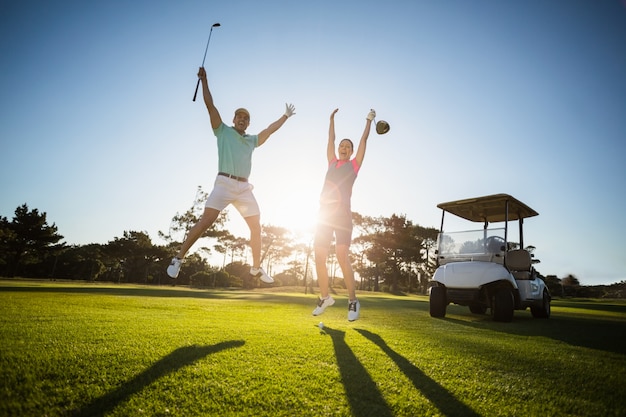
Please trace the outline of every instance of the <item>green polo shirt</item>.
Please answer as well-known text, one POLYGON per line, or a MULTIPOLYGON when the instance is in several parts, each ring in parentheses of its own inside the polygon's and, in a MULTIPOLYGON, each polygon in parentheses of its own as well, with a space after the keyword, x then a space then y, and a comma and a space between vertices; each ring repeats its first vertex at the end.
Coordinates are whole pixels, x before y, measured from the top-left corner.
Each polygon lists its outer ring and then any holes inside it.
POLYGON ((249 178, 251 171, 251 159, 254 148, 258 146, 258 135, 249 135, 247 134, 241 135, 232 127, 221 123, 219 127, 213 130, 217 139, 218 151, 218 165, 219 171, 240 177, 249 178))

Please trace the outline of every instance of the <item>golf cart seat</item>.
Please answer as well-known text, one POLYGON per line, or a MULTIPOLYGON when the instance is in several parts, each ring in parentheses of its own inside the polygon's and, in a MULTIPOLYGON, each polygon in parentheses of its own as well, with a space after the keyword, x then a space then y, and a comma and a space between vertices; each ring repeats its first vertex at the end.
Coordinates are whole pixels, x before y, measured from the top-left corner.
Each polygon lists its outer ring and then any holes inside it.
POLYGON ((505 265, 507 268, 513 275, 515 279, 523 279, 527 280, 532 278, 532 261, 530 253, 526 250, 520 249, 515 249, 507 252, 505 256, 505 265))

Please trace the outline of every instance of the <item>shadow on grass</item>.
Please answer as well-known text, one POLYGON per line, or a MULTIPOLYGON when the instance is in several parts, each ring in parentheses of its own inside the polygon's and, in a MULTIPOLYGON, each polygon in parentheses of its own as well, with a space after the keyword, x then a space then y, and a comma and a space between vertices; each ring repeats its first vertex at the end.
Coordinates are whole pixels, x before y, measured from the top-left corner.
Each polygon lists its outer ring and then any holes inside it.
POLYGON ((597 311, 618 313, 626 315, 626 303, 622 302, 614 302, 602 300, 584 299, 554 299, 552 303, 552 307, 561 307, 581 309, 597 311))
POLYGON ((182 298, 235 300, 240 299, 256 299, 268 302, 277 302, 301 304, 311 304, 311 298, 301 297, 294 297, 289 294, 279 294, 268 292, 254 292, 250 290, 234 289, 230 290, 221 288, 215 289, 198 289, 186 287, 156 286, 139 286, 142 284, 119 284, 119 288, 112 283, 61 283, 44 282, 28 285, 0 285, 0 292, 68 294, 95 295, 104 295, 128 297, 182 298))
POLYGON ((413 384, 415 388, 421 392, 444 416, 481 416, 457 399, 448 391, 435 381, 423 373, 423 372, 404 357, 393 350, 388 345, 380 336, 363 329, 354 329, 359 333, 376 345, 394 361, 397 366, 407 377, 413 384))
POLYGON ((243 346, 245 342, 238 339, 238 341, 228 341, 209 346, 190 346, 182 347, 177 349, 154 364, 143 372, 114 390, 95 400, 81 409, 74 412, 71 416, 80 417, 102 417, 114 409, 118 405, 126 400, 132 395, 140 391, 145 387, 162 377, 186 366, 188 366, 201 359, 207 356, 224 350, 243 346))
POLYGON ((157 297, 161 298, 166 297, 201 298, 223 298, 212 292, 201 290, 195 290, 187 287, 157 286, 138 286, 141 284, 131 284, 132 286, 124 284, 115 287, 113 283, 58 283, 46 282, 38 285, 4 285, 0 286, 0 292, 17 292, 50 293, 85 294, 104 295, 146 297, 157 297))
POLYGON ((604 319, 600 316, 596 318, 580 317, 581 316, 553 312, 549 319, 538 319, 516 312, 512 323, 493 322, 487 315, 484 320, 474 321, 466 321, 448 317, 441 319, 449 322, 477 329, 488 330, 519 336, 536 337, 542 337, 566 343, 570 345, 615 353, 623 355, 626 351, 626 325, 623 321, 604 319))
POLYGON ((358 417, 373 416, 384 417, 393 415, 388 405, 367 371, 352 351, 345 341, 345 332, 325 327, 324 330, 332 339, 341 377, 352 412, 353 416, 358 417))

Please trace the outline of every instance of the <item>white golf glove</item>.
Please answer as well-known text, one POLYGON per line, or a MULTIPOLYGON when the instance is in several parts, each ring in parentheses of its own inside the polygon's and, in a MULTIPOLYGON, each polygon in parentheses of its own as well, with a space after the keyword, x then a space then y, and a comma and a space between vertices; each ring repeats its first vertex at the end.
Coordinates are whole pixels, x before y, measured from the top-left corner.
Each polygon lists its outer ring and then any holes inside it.
POLYGON ((284 115, 288 118, 295 114, 295 106, 292 104, 286 104, 286 108, 285 113, 284 115))
POLYGON ((372 120, 376 117, 376 113, 374 109, 371 109, 367 116, 367 120, 373 121, 372 120))

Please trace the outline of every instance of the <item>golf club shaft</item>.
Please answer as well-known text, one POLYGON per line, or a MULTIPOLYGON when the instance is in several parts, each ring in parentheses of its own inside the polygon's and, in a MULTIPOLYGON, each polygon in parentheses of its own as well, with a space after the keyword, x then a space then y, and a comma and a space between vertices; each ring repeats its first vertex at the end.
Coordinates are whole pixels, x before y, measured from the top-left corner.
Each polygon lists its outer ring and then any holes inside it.
MULTIPOLYGON (((206 45, 202 63, 201 67, 204 67, 206 57, 211 37, 213 27, 217 27, 221 25, 218 23, 214 23, 211 27, 207 43, 206 45)), ((198 90, 200 83, 200 78, 198 78, 196 88, 194 93, 193 100, 195 103, 196 99, 198 90)))
POLYGON ((204 66, 205 61, 211 37, 213 26, 212 26, 210 30, 210 32, 207 43, 205 49, 204 55, 203 57, 202 66, 204 66))

